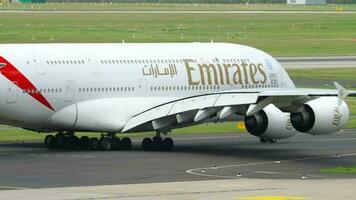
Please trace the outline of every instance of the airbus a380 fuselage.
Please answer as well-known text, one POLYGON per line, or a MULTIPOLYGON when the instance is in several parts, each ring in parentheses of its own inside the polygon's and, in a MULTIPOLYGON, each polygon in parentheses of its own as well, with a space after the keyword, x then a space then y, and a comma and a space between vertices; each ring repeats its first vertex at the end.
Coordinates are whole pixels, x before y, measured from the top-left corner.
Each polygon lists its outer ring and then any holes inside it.
POLYGON ((0 45, 0 119, 2 123, 40 132, 58 131, 63 132, 87 131, 112 133, 142 131, 168 132, 172 129, 210 121, 224 121, 238 117, 245 120, 249 132, 262 138, 278 139, 290 137, 298 131, 320 134, 341 129, 348 119, 348 108, 343 100, 346 96, 340 93, 355 94, 342 88, 338 90, 316 90, 296 89, 286 72, 272 56, 254 48, 236 44, 214 43, 188 43, 176 44, 168 43, 166 44, 22 44, 0 45), (327 118, 320 123, 319 114, 327 118), (329 108, 319 109, 320 104, 329 108), (322 127, 316 127, 323 123, 329 123, 322 127))

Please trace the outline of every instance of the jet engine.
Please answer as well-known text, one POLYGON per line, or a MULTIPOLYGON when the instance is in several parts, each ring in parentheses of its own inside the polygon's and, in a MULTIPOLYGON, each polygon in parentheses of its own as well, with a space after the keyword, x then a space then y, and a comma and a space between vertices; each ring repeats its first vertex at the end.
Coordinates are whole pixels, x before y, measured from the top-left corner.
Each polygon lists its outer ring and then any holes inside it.
POLYGON ((253 115, 245 117, 245 125, 248 132, 253 135, 261 138, 270 139, 283 139, 291 137, 297 134, 297 131, 293 127, 290 120, 290 113, 284 113, 272 104, 270 104, 262 110, 253 115))
POLYGON ((321 97, 308 102, 295 113, 291 113, 291 122, 293 126, 297 131, 311 134, 316 135, 328 134, 331 133, 336 132, 344 128, 349 118, 349 110, 347 104, 343 100, 339 106, 339 97, 321 97))

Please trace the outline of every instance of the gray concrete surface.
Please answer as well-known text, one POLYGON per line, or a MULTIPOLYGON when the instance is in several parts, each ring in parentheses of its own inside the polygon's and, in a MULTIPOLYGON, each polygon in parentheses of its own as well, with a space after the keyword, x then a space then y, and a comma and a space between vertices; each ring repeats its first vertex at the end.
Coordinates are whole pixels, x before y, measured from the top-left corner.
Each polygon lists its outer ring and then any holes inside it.
POLYGON ((209 180, 226 179, 236 178, 239 173, 245 178, 264 179, 292 179, 299 180, 304 174, 310 179, 355 179, 356 175, 328 174, 321 173, 319 169, 331 167, 356 165, 356 130, 349 130, 338 134, 323 136, 300 135, 290 139, 279 141, 275 144, 261 144, 258 139, 247 134, 187 135, 175 136, 176 148, 171 152, 146 152, 141 150, 139 140, 134 140, 134 149, 130 151, 94 152, 88 151, 50 151, 43 148, 41 143, 0 143, 0 189, 4 190, 15 189, 90 186, 124 184, 167 182, 209 180))
POLYGON ((159 200, 164 199, 175 200, 221 200, 229 199, 236 200, 302 200, 311 199, 320 200, 355 199, 355 189, 356 179, 320 180, 280 180, 258 179, 241 179, 197 181, 176 182, 164 183, 136 184, 117 185, 103 186, 59 188, 45 189, 10 190, 1 192, 0 199, 34 199, 38 200, 57 199, 74 199, 78 200, 83 199, 100 200, 115 199, 146 200, 150 199, 159 200))

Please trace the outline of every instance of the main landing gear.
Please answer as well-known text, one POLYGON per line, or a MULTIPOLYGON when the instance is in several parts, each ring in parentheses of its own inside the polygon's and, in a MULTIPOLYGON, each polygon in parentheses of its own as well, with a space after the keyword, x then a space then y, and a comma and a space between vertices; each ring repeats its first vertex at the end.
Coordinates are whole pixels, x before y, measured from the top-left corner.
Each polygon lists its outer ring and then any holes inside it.
POLYGON ((260 141, 262 143, 276 143, 277 141, 277 139, 266 138, 262 138, 261 136, 260 141))
POLYGON ((110 134, 102 135, 99 139, 94 137, 90 138, 87 136, 83 136, 79 138, 73 134, 75 132, 68 132, 64 133, 59 133, 54 136, 52 135, 48 135, 45 137, 44 144, 47 148, 51 149, 74 150, 94 150, 92 151, 101 150, 107 151, 110 150, 130 150, 132 145, 131 139, 126 137, 121 139, 115 136, 115 134, 110 134))
MULTIPOLYGON (((82 136, 79 138, 72 132, 61 132, 54 135, 47 135, 44 140, 44 144, 47 148, 51 149, 72 150, 90 150, 95 151, 100 150, 104 151, 115 150, 131 150, 132 146, 131 138, 125 137, 121 139, 116 137, 114 133, 102 134, 99 139, 95 137, 90 138, 87 136, 82 136)), ((162 139, 160 132, 156 132, 156 136, 152 138, 144 138, 142 142, 142 146, 143 150, 149 151, 153 150, 160 151, 169 151, 173 149, 174 143, 172 139, 168 137, 162 139)))
POLYGON ((144 138, 142 142, 142 146, 143 150, 149 151, 152 150, 160 150, 169 151, 173 149, 174 145, 174 143, 172 139, 168 137, 167 137, 163 139, 160 134, 160 132, 156 132, 156 136, 151 139, 152 138, 144 138))

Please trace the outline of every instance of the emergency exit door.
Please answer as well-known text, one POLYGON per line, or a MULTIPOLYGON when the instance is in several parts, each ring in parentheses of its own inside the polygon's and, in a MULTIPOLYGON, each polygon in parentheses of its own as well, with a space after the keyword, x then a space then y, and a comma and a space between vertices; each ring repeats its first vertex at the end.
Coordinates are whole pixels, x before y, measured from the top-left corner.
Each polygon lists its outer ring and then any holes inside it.
POLYGON ((18 83, 16 82, 10 82, 8 83, 6 99, 6 103, 10 104, 12 103, 16 103, 18 90, 18 83))
POLYGON ((70 102, 73 100, 75 89, 75 82, 72 80, 68 80, 67 82, 66 80, 65 87, 65 101, 70 102))

